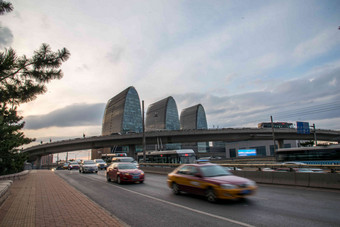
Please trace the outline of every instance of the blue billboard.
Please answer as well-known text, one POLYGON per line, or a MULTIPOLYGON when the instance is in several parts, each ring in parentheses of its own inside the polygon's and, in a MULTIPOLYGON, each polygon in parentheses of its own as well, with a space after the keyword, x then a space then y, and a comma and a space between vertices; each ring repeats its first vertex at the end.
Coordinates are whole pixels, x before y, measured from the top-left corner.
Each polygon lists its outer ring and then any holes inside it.
POLYGON ((310 129, 309 122, 297 122, 297 133, 300 134, 310 134, 310 129))
POLYGON ((256 149, 239 149, 238 152, 238 156, 256 156, 256 149))

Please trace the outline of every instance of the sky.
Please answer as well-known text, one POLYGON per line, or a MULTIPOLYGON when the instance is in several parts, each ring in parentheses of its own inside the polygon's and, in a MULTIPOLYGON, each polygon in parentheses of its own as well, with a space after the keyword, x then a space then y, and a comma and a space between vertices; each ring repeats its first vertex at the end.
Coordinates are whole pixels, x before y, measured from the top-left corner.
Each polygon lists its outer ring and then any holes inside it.
POLYGON ((29 57, 44 43, 49 44, 54 52, 65 47, 70 51, 71 57, 61 67, 64 75, 62 79, 50 82, 47 86, 48 91, 33 101, 20 106, 19 110, 26 123, 24 130, 25 135, 44 142, 83 137, 83 133, 87 136, 97 136, 101 134, 101 126, 106 102, 129 86, 135 87, 146 108, 151 104, 169 96, 175 99, 179 114, 183 109, 201 103, 206 113, 209 128, 226 128, 257 127, 258 122, 269 122, 272 115, 274 121, 285 121, 289 122, 304 121, 315 124, 316 128, 340 130, 340 1, 333 0, 267 1, 200 0, 192 1, 170 0, 129 1, 49 0, 39 1, 35 0, 25 1, 11 1, 15 10, 0 17, 0 50, 12 47, 19 56, 25 55, 29 57))

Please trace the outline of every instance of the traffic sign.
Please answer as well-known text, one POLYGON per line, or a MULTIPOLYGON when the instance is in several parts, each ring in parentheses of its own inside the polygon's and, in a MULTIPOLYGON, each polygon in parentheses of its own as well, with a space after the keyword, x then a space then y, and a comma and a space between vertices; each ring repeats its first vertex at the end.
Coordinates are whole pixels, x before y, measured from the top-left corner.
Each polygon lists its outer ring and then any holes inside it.
POLYGON ((309 122, 297 122, 297 133, 300 134, 310 134, 310 131, 309 122))

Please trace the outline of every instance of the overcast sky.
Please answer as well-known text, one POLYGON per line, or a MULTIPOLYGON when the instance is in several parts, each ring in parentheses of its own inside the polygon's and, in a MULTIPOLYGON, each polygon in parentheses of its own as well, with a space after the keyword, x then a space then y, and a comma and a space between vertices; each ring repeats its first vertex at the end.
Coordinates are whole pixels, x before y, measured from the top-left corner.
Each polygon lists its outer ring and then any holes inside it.
POLYGON ((205 108, 209 127, 256 127, 258 122, 269 121, 272 114, 275 121, 307 121, 319 128, 340 129, 340 1, 331 0, 269 1, 212 1, 160 1, 113 1, 63 0, 25 1, 12 1, 14 12, 0 16, 0 49, 13 47, 19 55, 30 55, 44 43, 49 44, 54 51, 66 47, 71 53, 71 57, 62 67, 64 78, 48 83, 48 92, 40 96, 35 100, 20 107, 20 112, 25 118, 26 123, 25 132, 27 136, 43 140, 81 137, 84 132, 88 136, 100 135, 102 119, 106 102, 120 92, 130 86, 134 86, 146 106, 169 96, 173 96, 177 104, 179 115, 182 109, 201 103, 205 108))

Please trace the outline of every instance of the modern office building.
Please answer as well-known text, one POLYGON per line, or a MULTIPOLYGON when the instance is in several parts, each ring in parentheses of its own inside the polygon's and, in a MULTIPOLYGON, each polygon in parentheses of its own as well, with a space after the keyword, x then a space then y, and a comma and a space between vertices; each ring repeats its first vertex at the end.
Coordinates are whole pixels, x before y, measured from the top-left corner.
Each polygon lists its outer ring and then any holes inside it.
MULTIPOLYGON (((146 131, 172 130, 180 130, 180 125, 177 107, 176 103, 172 96, 168 97, 150 105, 148 108, 146 115, 146 120, 145 127, 146 131)), ((167 144, 163 145, 161 140, 157 145, 157 149, 160 150, 181 149, 181 144, 167 144)), ((154 145, 149 145, 151 146, 147 146, 147 149, 153 149, 154 145)))
MULTIPOLYGON (((126 89, 115 96, 108 101, 105 110, 102 125, 102 135, 121 134, 134 133, 138 133, 142 132, 142 116, 139 95, 134 87, 131 86, 126 89)), ((128 148, 119 146, 115 147, 100 149, 92 149, 92 159, 97 158, 101 158, 101 154, 105 154, 110 153, 116 151, 121 151, 128 152, 128 148)))
POLYGON ((108 101, 105 109, 103 121, 102 126, 102 135, 109 135, 115 133, 125 134, 131 132, 139 133, 142 132, 142 119, 140 101, 138 94, 135 88, 131 86, 112 98, 108 101))
MULTIPOLYGON (((180 126, 181 130, 187 130, 194 129, 192 130, 201 129, 207 129, 207 121, 205 111, 202 105, 200 104, 199 104, 194 106, 186 108, 187 109, 182 110, 180 117, 180 126)), ((182 144, 182 148, 185 149, 192 149, 197 152, 208 152, 209 143, 207 142, 201 142, 197 143, 188 143, 182 144)))
POLYGON ((176 103, 172 96, 170 96, 150 105, 148 108, 146 116, 146 131, 171 130, 178 130, 180 129, 180 125, 177 107, 176 103))

